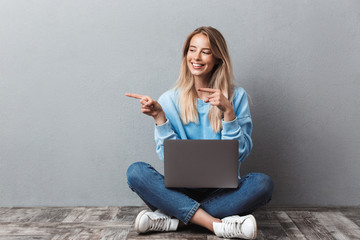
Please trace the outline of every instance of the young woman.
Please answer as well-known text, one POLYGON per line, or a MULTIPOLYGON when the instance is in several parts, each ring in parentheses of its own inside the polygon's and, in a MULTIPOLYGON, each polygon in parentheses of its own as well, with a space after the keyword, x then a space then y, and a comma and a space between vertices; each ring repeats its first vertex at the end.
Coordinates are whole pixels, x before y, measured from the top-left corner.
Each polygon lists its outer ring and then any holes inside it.
MULTIPOLYGON (((211 27, 200 27, 193 31, 187 38, 184 44, 179 78, 175 87, 161 95, 158 101, 143 95, 127 93, 126 96, 140 99, 142 113, 153 117, 156 123, 155 132, 156 150, 161 160, 163 160, 163 144, 165 139, 237 139, 239 143, 239 164, 249 155, 252 148, 252 142, 251 138, 252 124, 246 92, 240 87, 234 87, 232 67, 225 39, 219 31, 211 27)), ((239 187, 234 189, 190 189, 180 188, 169 189, 164 186, 164 177, 149 164, 142 162, 136 162, 129 167, 127 173, 128 186, 143 200, 152 211, 145 210, 139 213, 135 221, 135 230, 139 233, 154 231, 175 231, 181 225, 192 223, 205 227, 220 237, 254 239, 257 234, 257 225, 254 217, 250 215, 254 210, 270 201, 273 188, 272 180, 266 175, 259 173, 251 173, 239 178, 239 187)))

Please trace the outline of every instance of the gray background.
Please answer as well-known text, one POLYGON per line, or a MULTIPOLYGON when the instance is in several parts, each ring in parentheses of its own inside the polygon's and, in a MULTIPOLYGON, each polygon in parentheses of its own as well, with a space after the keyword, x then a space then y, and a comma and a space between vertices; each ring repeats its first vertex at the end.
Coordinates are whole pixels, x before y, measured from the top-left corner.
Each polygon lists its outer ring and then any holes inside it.
POLYGON ((172 87, 178 75, 183 42, 188 34, 198 26, 209 25, 218 28, 227 40, 233 62, 236 83, 245 88, 252 100, 251 109, 254 125, 253 137, 254 145, 253 151, 242 167, 242 174, 252 171, 265 172, 276 182, 272 205, 360 205, 360 113, 359 109, 360 71, 360 1, 351 0, 287 1, 189 1, 147 0, 125 1, 65 0, 58 1, 0 0, 0 206, 141 205, 141 200, 128 189, 125 176, 127 167, 134 161, 147 161, 162 171, 162 162, 157 158, 153 136, 153 120, 141 114, 138 102, 124 96, 124 92, 134 92, 158 98, 162 92, 172 87))

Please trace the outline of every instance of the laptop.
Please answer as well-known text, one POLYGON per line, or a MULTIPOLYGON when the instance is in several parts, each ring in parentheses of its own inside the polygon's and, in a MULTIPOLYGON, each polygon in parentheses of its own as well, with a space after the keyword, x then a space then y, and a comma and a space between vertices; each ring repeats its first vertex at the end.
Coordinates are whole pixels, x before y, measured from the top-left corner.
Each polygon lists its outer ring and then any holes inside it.
POLYGON ((234 188, 238 187, 238 140, 164 140, 164 167, 165 187, 170 188, 234 188))

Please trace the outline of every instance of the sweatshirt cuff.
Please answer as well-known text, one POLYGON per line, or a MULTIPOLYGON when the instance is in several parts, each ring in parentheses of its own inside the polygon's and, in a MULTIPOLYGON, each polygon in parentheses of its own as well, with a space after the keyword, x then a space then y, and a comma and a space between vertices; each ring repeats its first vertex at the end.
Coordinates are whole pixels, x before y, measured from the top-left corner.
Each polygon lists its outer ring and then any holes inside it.
POLYGON ((224 121, 224 120, 222 121, 223 131, 226 133, 233 132, 237 130, 237 129, 241 127, 240 126, 237 120, 237 116, 234 120, 230 121, 224 121))
POLYGON ((169 120, 167 118, 166 122, 161 125, 156 125, 155 128, 159 135, 160 136, 162 136, 169 135, 169 134, 172 130, 169 120))

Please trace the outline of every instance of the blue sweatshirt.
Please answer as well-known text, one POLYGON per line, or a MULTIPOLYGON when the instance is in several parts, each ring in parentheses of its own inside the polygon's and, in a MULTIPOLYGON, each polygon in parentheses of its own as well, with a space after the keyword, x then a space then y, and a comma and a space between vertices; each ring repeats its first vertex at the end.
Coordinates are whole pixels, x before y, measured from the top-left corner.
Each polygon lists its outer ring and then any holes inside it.
POLYGON ((198 98, 197 103, 197 107, 199 119, 198 123, 190 122, 188 125, 183 123, 180 117, 180 111, 177 107, 177 101, 180 91, 179 89, 176 90, 172 89, 162 94, 158 100, 165 113, 167 120, 164 124, 155 126, 155 133, 156 151, 159 157, 163 162, 164 158, 164 148, 163 144, 165 139, 237 139, 239 142, 239 169, 241 163, 249 154, 253 146, 251 138, 252 126, 252 122, 246 93, 244 89, 240 87, 234 88, 233 107, 236 117, 233 121, 222 121, 222 129, 218 134, 213 131, 208 118, 208 112, 211 106, 210 103, 206 103, 202 100, 198 98))

